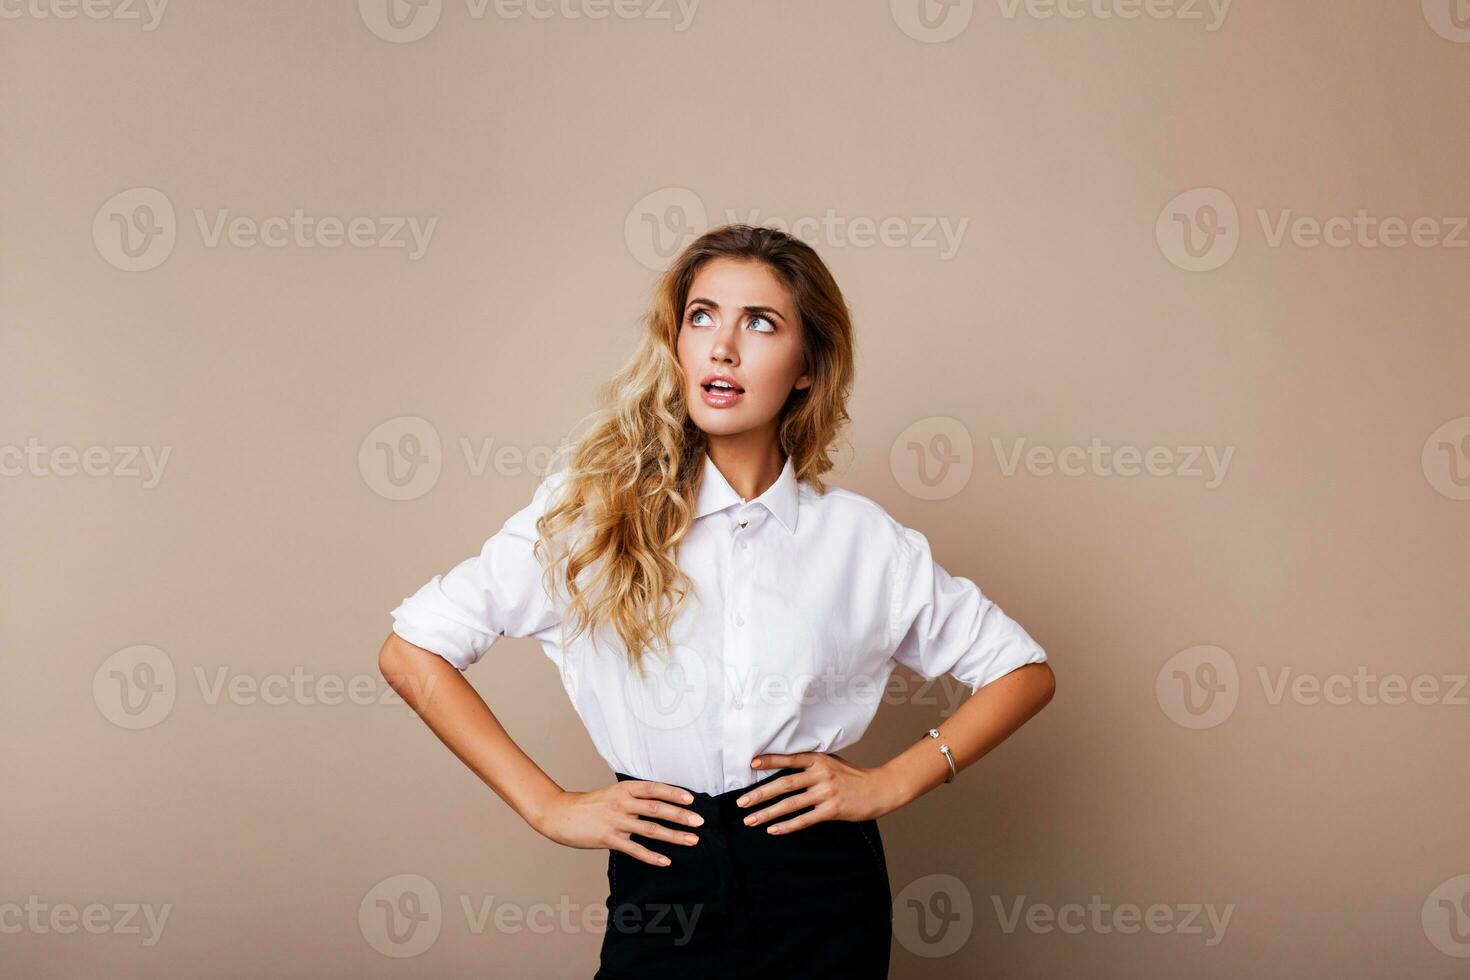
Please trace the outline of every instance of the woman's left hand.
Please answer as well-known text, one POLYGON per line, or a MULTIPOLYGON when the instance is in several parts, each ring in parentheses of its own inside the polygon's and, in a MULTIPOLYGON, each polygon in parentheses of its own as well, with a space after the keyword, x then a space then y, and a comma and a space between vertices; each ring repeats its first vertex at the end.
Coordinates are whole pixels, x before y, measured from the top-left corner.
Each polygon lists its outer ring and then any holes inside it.
POLYGON ((861 821, 881 816, 898 808, 897 795, 886 770, 856 767, 835 754, 809 752, 789 755, 767 754, 754 757, 761 764, 754 771, 772 771, 784 768, 802 768, 801 772, 788 774, 757 787, 737 799, 737 805, 746 808, 757 806, 766 800, 797 790, 802 791, 743 818, 748 827, 769 823, 767 830, 772 833, 788 833, 825 820, 861 821), (785 814, 808 807, 814 808, 797 817, 776 823, 769 822, 785 814))

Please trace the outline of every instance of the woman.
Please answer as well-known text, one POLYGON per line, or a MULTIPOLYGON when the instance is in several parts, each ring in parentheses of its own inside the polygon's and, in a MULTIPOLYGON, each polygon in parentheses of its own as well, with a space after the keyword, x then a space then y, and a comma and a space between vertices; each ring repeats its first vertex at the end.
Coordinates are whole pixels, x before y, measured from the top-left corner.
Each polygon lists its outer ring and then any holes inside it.
POLYGON ((385 676, 448 747, 539 833, 569 847, 608 849, 609 914, 597 980, 638 977, 887 976, 891 934, 891 893, 877 820, 941 784, 998 744, 1048 702, 1055 687, 1044 651, 968 579, 950 576, 933 558, 926 538, 859 493, 822 485, 854 375, 853 335, 848 309, 828 269, 808 245, 773 229, 730 224, 694 241, 663 275, 640 348, 605 389, 609 407, 482 550, 401 602, 379 660, 385 676), (519 749, 461 674, 501 635, 536 637, 560 672, 566 691, 616 781, 591 791, 565 791, 519 749), (931 679, 948 672, 976 692, 954 715, 879 768, 859 768, 835 753, 862 737, 897 662, 931 679))

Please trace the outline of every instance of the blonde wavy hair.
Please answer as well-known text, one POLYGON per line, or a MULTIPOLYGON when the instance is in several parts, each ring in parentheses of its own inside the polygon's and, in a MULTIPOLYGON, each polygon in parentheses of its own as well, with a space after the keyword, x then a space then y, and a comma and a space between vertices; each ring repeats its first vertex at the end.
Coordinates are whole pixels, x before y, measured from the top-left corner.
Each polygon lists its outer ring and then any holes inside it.
POLYGON ((705 262, 718 258, 762 262, 794 296, 809 387, 791 390, 777 424, 780 446, 791 460, 796 478, 821 494, 827 491, 819 476, 832 468, 829 452, 849 417, 846 408, 856 366, 851 314, 830 271, 809 245, 777 229, 732 223, 709 231, 686 247, 659 279, 637 348, 621 369, 601 388, 601 408, 587 432, 562 453, 566 471, 565 493, 538 518, 535 552, 544 569, 548 595, 567 595, 567 614, 563 619, 563 647, 567 644, 566 619, 574 621, 573 638, 590 629, 595 650, 597 629, 609 624, 622 640, 630 664, 642 679, 644 650, 671 649, 670 630, 693 585, 677 563, 678 547, 692 525, 708 438, 690 419, 685 398, 688 385, 678 358, 676 345, 692 281, 705 262), (579 527, 575 545, 562 540, 573 525, 579 527))

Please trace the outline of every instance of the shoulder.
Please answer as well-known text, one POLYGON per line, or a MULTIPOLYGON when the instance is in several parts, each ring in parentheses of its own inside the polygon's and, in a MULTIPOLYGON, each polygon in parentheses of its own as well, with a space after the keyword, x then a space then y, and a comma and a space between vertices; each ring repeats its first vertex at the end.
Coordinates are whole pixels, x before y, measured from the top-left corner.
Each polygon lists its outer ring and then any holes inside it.
POLYGON ((807 484, 801 486, 800 507, 802 518, 811 515, 818 527, 846 536, 855 536, 862 544, 865 554, 889 552, 906 559, 923 535, 898 520, 879 501, 851 489, 830 484, 822 492, 807 484))

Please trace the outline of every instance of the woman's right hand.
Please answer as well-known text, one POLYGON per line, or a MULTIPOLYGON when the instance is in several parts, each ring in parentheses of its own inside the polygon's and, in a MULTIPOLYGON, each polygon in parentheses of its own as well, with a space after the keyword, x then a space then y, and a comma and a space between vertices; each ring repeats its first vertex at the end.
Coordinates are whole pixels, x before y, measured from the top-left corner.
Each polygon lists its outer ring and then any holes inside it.
POLYGON ((664 783, 641 780, 621 780, 602 788, 586 792, 564 791, 546 806, 535 829, 549 839, 571 847, 619 850, 646 863, 662 866, 670 863, 666 857, 632 840, 630 834, 691 846, 698 841, 696 835, 663 826, 644 817, 655 817, 672 822, 696 827, 704 823, 701 815, 674 804, 693 802, 688 791, 664 783))

